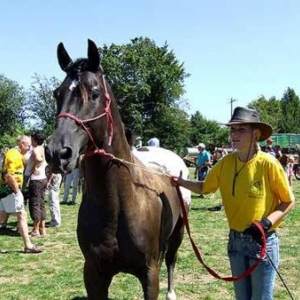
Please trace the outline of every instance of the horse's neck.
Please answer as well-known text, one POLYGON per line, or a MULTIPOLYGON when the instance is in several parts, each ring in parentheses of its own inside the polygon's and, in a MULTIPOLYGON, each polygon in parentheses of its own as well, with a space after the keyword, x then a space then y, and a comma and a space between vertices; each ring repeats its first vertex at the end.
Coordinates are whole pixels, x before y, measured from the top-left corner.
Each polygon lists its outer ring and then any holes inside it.
POLYGON ((106 190, 110 188, 109 184, 113 186, 117 184, 115 180, 119 175, 124 177, 124 172, 128 173, 127 167, 132 164, 134 160, 132 155, 131 150, 124 136, 120 135, 120 133, 115 133, 111 146, 105 145, 103 151, 85 158, 85 173, 90 179, 94 186, 96 186, 100 184, 104 184, 106 190))
POLYGON ((124 129, 120 117, 118 110, 117 112, 113 113, 114 120, 113 121, 113 127, 112 142, 111 147, 108 147, 108 151, 109 151, 117 158, 125 159, 129 160, 131 157, 131 149, 128 143, 126 138, 124 129))

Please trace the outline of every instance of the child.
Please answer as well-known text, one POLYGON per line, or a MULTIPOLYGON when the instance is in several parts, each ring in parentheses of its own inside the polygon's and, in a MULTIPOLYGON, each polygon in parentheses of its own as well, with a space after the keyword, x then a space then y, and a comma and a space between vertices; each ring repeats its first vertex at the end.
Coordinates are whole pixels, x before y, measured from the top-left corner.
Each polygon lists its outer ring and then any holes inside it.
POLYGON ((289 185, 292 186, 292 178, 294 174, 293 170, 294 162, 294 158, 295 157, 292 156, 288 157, 287 164, 287 173, 289 185))

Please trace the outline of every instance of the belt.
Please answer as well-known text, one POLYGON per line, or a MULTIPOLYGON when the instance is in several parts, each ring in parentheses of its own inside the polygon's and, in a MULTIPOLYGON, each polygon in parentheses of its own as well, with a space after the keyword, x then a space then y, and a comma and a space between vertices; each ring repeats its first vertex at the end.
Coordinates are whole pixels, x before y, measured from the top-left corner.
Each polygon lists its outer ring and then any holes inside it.
MULTIPOLYGON (((242 238, 252 236, 248 234, 246 234, 242 233, 244 232, 239 232, 235 230, 231 229, 230 230, 230 235, 233 235, 231 236, 242 238)), ((272 231, 270 231, 266 232, 266 238, 270 237, 272 235, 277 231, 274 230, 272 231)))

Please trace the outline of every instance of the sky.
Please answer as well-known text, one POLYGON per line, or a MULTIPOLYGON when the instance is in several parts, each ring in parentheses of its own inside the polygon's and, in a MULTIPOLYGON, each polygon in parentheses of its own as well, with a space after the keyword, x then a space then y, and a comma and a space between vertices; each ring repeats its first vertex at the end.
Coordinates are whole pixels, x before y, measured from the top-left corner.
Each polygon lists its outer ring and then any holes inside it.
POLYGON ((231 109, 237 106, 245 106, 262 95, 268 99, 273 96, 280 99, 288 87, 293 88, 298 96, 300 91, 300 0, 294 0, 175 0, 112 0, 108 1, 98 0, 75 0, 71 1, 57 0, 44 1, 38 0, 1 0, 0 34, 0 74, 28 89, 33 81, 34 73, 49 78, 53 76, 62 81, 64 75, 57 62, 56 50, 59 42, 63 42, 68 52, 72 58, 86 57, 87 49, 87 38, 91 39, 99 46, 115 44, 120 45, 129 43, 134 37, 148 37, 160 47, 167 43, 190 77, 185 80, 185 93, 183 97, 188 100, 189 105, 188 114, 194 114, 197 110, 207 119, 225 123, 230 119, 231 109), (231 106, 230 99, 235 99, 231 106))

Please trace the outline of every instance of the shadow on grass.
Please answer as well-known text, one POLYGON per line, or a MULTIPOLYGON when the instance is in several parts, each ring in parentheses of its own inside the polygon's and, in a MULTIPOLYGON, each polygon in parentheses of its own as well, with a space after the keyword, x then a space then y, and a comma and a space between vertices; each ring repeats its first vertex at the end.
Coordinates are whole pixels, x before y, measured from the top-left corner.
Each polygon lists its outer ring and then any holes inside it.
POLYGON ((23 252, 25 251, 19 250, 8 250, 10 251, 4 250, 0 250, 0 255, 7 254, 11 254, 16 253, 27 254, 23 252))
POLYGON ((3 235, 15 237, 19 237, 20 235, 18 231, 14 229, 8 228, 1 228, 0 233, 0 235, 3 235))
POLYGON ((204 207, 191 207, 190 210, 197 211, 208 211, 208 208, 204 207))
MULTIPOLYGON (((75 297, 69 300, 87 300, 88 298, 87 297, 79 296, 77 297, 75 297)), ((110 298, 107 300, 114 300, 116 299, 110 298)))

